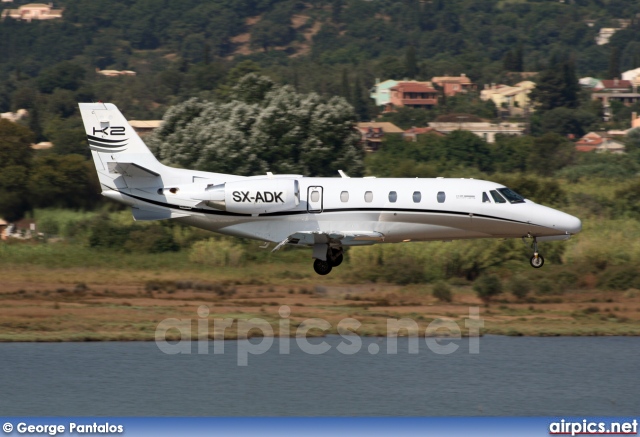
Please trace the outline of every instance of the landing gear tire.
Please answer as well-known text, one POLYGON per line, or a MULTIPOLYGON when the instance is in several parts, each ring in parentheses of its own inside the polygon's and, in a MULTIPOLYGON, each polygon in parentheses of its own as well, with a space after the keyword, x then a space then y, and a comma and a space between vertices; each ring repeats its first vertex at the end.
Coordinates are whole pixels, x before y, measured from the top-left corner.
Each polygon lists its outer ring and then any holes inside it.
POLYGON ((544 264, 544 258, 540 255, 538 254, 537 256, 535 255, 531 257, 530 261, 530 265, 534 268, 541 268, 544 264))
POLYGON ((344 257, 342 253, 340 253, 337 257, 332 260, 332 266, 334 267, 338 267, 343 261, 344 257))
POLYGON ((331 264, 328 260, 326 261, 321 260, 317 258, 314 262, 313 266, 316 273, 320 275, 326 275, 330 273, 332 269, 332 265, 331 264))
POLYGON ((331 265, 333 267, 338 267, 343 261, 344 257, 342 248, 337 247, 339 248, 333 247, 335 248, 329 248, 327 252, 327 260, 331 265))

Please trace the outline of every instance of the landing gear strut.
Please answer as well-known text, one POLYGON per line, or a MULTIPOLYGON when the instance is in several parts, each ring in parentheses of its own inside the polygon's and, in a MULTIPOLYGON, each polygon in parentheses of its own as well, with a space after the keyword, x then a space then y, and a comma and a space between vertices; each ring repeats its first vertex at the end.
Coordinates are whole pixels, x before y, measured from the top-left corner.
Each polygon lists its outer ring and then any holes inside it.
POLYGON ((534 252, 533 256, 530 259, 530 265, 534 268, 541 268, 544 264, 544 258, 538 253, 538 249, 537 238, 533 236, 533 243, 532 245, 534 252))
POLYGON ((343 261, 344 257, 342 248, 329 248, 327 251, 326 260, 315 259, 313 266, 316 273, 320 275, 326 275, 330 273, 333 267, 338 267, 343 261))

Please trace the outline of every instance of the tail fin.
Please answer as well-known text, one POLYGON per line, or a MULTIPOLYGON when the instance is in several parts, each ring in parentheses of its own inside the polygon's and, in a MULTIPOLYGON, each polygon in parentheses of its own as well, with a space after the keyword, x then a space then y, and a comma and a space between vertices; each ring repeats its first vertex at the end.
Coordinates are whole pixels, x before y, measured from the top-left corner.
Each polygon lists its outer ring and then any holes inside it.
POLYGON ((157 160, 115 105, 108 103, 79 103, 81 114, 95 166, 103 189, 124 188, 138 186, 148 186, 152 184, 150 178, 158 177, 162 166, 157 160), (138 170, 127 175, 126 169, 134 167, 138 170))

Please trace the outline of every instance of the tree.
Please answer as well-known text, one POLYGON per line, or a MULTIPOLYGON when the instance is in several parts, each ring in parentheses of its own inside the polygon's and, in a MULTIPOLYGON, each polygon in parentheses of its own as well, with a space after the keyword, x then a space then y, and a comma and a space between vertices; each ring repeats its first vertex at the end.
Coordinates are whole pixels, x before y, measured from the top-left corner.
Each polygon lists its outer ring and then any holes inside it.
POLYGON ((254 47, 261 47, 267 53, 270 47, 287 44, 291 39, 293 32, 289 24, 281 23, 276 23, 270 20, 264 19, 257 23, 251 30, 251 45, 254 47))
POLYGON ((563 106, 569 108, 577 108, 579 105, 579 100, 578 95, 581 89, 578 80, 575 70, 574 61, 570 60, 562 63, 562 75, 564 84, 562 96, 563 96, 563 106))
POLYGON ((335 25, 339 24, 342 20, 342 12, 344 5, 344 0, 332 0, 331 9, 331 16, 333 24, 335 25))
POLYGON ((342 97, 349 101, 352 99, 351 87, 349 81, 348 70, 345 68, 343 68, 342 73, 341 94, 342 97))
POLYGON ((562 135, 573 134, 578 137, 583 136, 590 127, 599 121, 595 115, 587 111, 576 109, 571 109, 564 107, 558 107, 541 114, 539 118, 539 132, 553 132, 562 135))
POLYGON ((28 184, 30 199, 34 207, 44 208, 48 207, 81 208, 86 209, 92 207, 99 198, 99 186, 93 164, 80 155, 67 155, 63 156, 53 155, 38 156, 34 161, 28 184))
POLYGON ((533 138, 530 136, 523 136, 501 135, 497 135, 494 143, 489 145, 492 150, 494 169, 499 172, 523 172, 527 170, 527 158, 533 145, 533 138))
POLYGON ((357 116, 360 121, 364 121, 369 119, 369 114, 367 104, 363 92, 363 88, 359 74, 356 78, 354 87, 353 92, 352 104, 354 109, 357 116))
POLYGON ((407 47, 405 54, 405 72, 408 78, 415 79, 418 73, 418 67, 416 57, 416 51, 415 46, 411 45, 407 47))
POLYGON ((550 176, 556 171, 564 167, 573 162, 576 153, 574 144, 569 141, 565 138, 555 133, 548 133, 540 137, 535 139, 529 156, 527 162, 527 168, 543 176, 550 176))
POLYGON ((547 111, 559 107, 575 108, 579 105, 578 94, 580 87, 575 72, 575 68, 572 61, 565 61, 541 72, 536 83, 536 88, 533 89, 530 95, 532 100, 538 103, 537 109, 540 111, 547 111))
POLYGON ((458 130, 452 132, 444 138, 443 144, 444 148, 439 155, 447 162, 455 165, 467 167, 474 167, 484 172, 492 171, 493 167, 491 155, 491 150, 486 142, 476 135, 468 131, 458 130))
POLYGON ((4 119, 0 119, 0 165, 0 217, 10 222, 23 218, 24 213, 30 209, 29 196, 27 185, 33 152, 30 146, 34 138, 33 133, 24 127, 4 119))
POLYGON ((640 128, 634 128, 628 132, 625 138, 625 151, 628 153, 634 153, 640 150, 640 128))
POLYGON ((505 55, 503 59, 503 69, 506 71, 515 71, 514 68, 515 68, 514 64, 515 64, 513 52, 512 51, 508 51, 505 55))
POLYGON ((521 44, 519 44, 514 53, 514 69, 513 71, 519 72, 523 72, 524 70, 524 60, 523 49, 521 44))
POLYGON ((60 88, 74 91, 78 89, 84 79, 85 71, 81 66, 69 61, 64 61, 44 70, 40 75, 37 80, 40 91, 44 93, 52 93, 56 88, 60 88))
POLYGON ((363 173, 363 151, 359 144, 359 136, 354 129, 355 115, 352 108, 343 98, 334 97, 327 100, 314 93, 308 94, 298 94, 291 86, 278 86, 265 77, 249 73, 232 89, 228 103, 210 102, 193 99, 172 107, 165 114, 163 126, 156 131, 148 141, 149 146, 164 163, 208 171, 248 175, 262 174, 266 172, 303 174, 311 176, 334 176, 340 168, 355 176, 363 173))
POLYGON ((90 150, 87 144, 86 133, 81 121, 80 117, 74 117, 65 119, 58 117, 54 117, 49 119, 45 127, 46 138, 54 144, 52 152, 59 155, 64 155, 75 154, 82 155, 86 157, 90 157, 90 150))
POLYGON ((523 52, 522 45, 519 44, 517 48, 511 50, 506 53, 503 59, 503 66, 504 70, 514 72, 520 72, 524 71, 523 52))
POLYGON ((609 65, 608 69, 607 74, 608 79, 612 79, 621 78, 621 55, 619 47, 613 46, 611 50, 609 61, 609 65))

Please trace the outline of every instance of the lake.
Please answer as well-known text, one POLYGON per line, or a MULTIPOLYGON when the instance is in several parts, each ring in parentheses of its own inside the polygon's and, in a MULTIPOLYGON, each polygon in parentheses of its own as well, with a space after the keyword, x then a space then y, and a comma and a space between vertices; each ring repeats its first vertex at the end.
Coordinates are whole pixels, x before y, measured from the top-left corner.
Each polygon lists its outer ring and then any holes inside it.
POLYGON ((469 416, 484 415, 497 416, 636 415, 640 406, 639 381, 640 337, 556 337, 552 338, 485 336, 479 339, 479 354, 469 354, 469 339, 456 340, 457 350, 447 355, 434 353, 421 338, 417 355, 408 353, 408 338, 398 338, 398 354, 387 354, 387 338, 361 338, 362 346, 357 353, 343 354, 337 347, 346 340, 338 335, 311 340, 317 352, 329 348, 322 354, 305 353, 291 338, 289 354, 280 354, 278 338, 269 349, 258 339, 224 342, 224 354, 213 354, 217 342, 208 342, 209 354, 198 354, 197 342, 192 344, 192 354, 167 355, 154 342, 92 343, 0 343, 0 410, 4 416, 291 416, 469 416), (247 356, 247 366, 238 366, 238 351, 248 349, 265 352, 247 356))

